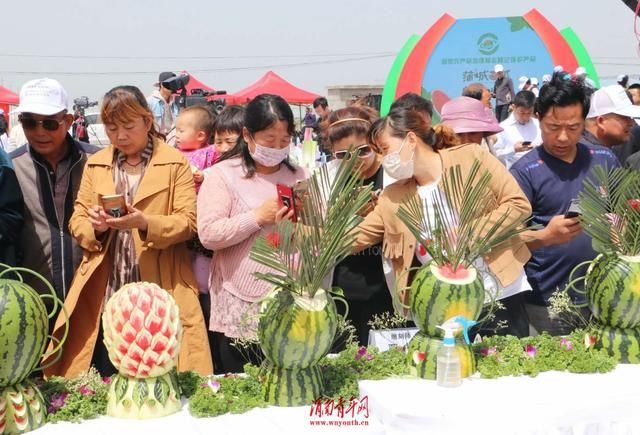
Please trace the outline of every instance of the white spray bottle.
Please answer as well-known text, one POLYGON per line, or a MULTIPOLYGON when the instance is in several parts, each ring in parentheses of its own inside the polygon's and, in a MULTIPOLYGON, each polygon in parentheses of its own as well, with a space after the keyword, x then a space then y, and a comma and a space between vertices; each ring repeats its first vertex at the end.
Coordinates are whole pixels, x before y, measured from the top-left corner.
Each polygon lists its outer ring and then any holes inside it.
POLYGON ((469 327, 475 325, 475 321, 466 319, 462 316, 457 316, 448 320, 442 325, 437 327, 445 331, 443 345, 439 348, 437 354, 436 373, 437 385, 447 387, 456 387, 461 385, 462 381, 460 356, 456 347, 455 336, 455 332, 462 329, 464 333, 465 341, 469 344, 468 331, 469 327))

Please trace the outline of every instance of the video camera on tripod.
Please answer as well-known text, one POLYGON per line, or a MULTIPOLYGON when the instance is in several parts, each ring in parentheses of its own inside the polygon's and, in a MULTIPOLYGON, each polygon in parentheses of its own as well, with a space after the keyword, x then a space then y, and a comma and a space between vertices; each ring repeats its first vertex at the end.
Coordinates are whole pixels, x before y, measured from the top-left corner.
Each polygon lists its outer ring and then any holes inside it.
POLYGON ((90 101, 88 97, 86 96, 80 96, 82 97, 75 98, 73 101, 73 108, 74 112, 78 112, 83 115, 86 108, 87 108, 98 105, 98 101, 90 101))
POLYGON ((190 95, 187 95, 186 85, 189 83, 190 77, 188 74, 181 74, 162 82, 162 86, 170 90, 174 93, 178 93, 177 103, 182 108, 199 105, 209 107, 209 108, 218 112, 223 108, 225 103, 224 99, 219 99, 211 100, 207 97, 218 95, 226 95, 227 92, 223 90, 219 90, 212 92, 206 91, 200 88, 192 89, 190 95))

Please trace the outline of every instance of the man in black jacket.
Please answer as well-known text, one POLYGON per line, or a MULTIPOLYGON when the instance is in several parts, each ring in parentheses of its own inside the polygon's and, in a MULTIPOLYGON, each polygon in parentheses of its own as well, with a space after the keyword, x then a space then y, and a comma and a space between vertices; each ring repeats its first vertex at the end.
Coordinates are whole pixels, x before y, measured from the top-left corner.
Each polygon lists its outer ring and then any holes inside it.
POLYGON ((18 181, 10 160, 5 151, 0 149, 0 263, 12 266, 16 266, 15 250, 15 246, 22 228, 24 216, 24 202, 18 181))
MULTIPOLYGON (((20 91, 19 119, 28 142, 10 154, 25 202, 25 218, 20 240, 20 265, 35 271, 52 284, 59 298, 64 300, 76 269, 82 258, 82 250, 70 234, 68 226, 88 155, 99 149, 83 142, 75 141, 68 132, 74 117, 67 112, 68 100, 66 92, 55 79, 38 79, 27 82, 20 91)), ((47 288, 37 279, 25 276, 25 281, 39 292, 47 292, 47 288)))

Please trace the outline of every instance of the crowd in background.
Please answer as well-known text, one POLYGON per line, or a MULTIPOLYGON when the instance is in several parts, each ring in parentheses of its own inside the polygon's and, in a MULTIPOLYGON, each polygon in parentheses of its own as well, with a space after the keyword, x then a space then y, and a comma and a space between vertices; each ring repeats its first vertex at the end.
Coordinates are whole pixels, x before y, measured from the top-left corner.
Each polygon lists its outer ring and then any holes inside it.
MULTIPOLYGON (((64 303, 72 326, 61 358, 47 369, 47 373, 74 377, 94 364, 105 376, 114 372, 103 343, 100 317, 105 301, 125 283, 140 281, 156 282, 176 299, 185 331, 178 369, 210 373, 239 372, 246 361, 257 356, 238 350, 234 341, 255 339, 257 304, 270 288, 253 274, 269 270, 248 257, 256 237, 269 233, 290 210, 279 206, 275 185, 291 185, 308 177, 311 171, 294 160, 297 131, 290 105, 279 96, 262 94, 244 106, 228 106, 218 114, 203 106, 179 107, 175 95, 161 84, 173 73, 161 73, 153 94, 147 98, 134 86, 119 86, 108 91, 101 100, 100 115, 111 145, 100 149, 76 139, 69 132, 74 122, 65 88, 55 79, 31 80, 22 86, 18 111, 24 142, 9 154, 5 153, 6 126, 0 128, 0 262, 29 268, 46 277, 64 303), (121 194, 126 205, 115 215, 103 206, 103 197, 121 194)), ((380 194, 371 199, 351 255, 335 267, 331 284, 342 288, 350 307, 348 318, 356 328, 358 341, 366 345, 371 317, 395 309, 391 293, 411 282, 407 269, 430 262, 429 255, 397 217, 398 204, 409 195, 419 195, 428 213, 433 213, 431 201, 445 172, 458 165, 466 173, 476 161, 492 174, 490 189, 496 205, 488 213, 497 216, 509 209, 509 221, 531 217, 529 225, 538 225, 477 261, 485 284, 505 306, 491 323, 483 325, 480 333, 524 336, 545 331, 563 335, 571 328, 548 309, 550 297, 565 287, 572 268, 596 255, 578 217, 566 214, 597 164, 613 168, 625 164, 640 170, 640 86, 621 76, 618 84, 596 89, 582 68, 570 74, 559 67, 541 80, 521 76, 517 92, 503 65, 495 65, 495 84, 491 90, 479 83, 469 85, 440 109, 439 123, 434 125, 434 104, 417 94, 406 94, 395 101, 384 118, 372 107, 358 104, 331 111, 326 98, 319 98, 307 109, 299 127, 314 130, 333 167, 345 159, 359 159, 354 174, 380 194)), ((64 319, 60 316, 49 325, 54 336, 62 334, 64 319)), ((33 280, 28 283, 43 292, 42 285, 33 280)), ((583 295, 575 292, 572 299, 579 304, 583 295)))

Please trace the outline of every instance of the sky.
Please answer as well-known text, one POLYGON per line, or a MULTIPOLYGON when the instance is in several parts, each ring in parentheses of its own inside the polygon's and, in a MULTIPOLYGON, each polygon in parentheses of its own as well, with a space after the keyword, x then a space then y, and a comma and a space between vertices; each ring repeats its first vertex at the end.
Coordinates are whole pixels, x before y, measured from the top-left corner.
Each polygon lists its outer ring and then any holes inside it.
POLYGON ((627 73, 637 82, 640 71, 640 54, 633 28, 633 13, 619 0, 412 0, 245 1, 241 0, 3 0, 1 9, 3 38, 0 48, 0 84, 16 91, 29 79, 47 77, 59 79, 72 98, 84 95, 97 100, 112 87, 122 84, 137 85, 146 94, 150 93, 160 71, 190 70, 199 80, 215 88, 234 92, 247 86, 271 69, 298 86, 325 95, 327 86, 363 84, 382 86, 396 54, 412 33, 421 35, 445 12, 457 18, 522 15, 535 7, 559 29, 570 26, 575 30, 589 51, 599 73, 605 84, 619 73, 627 73))

